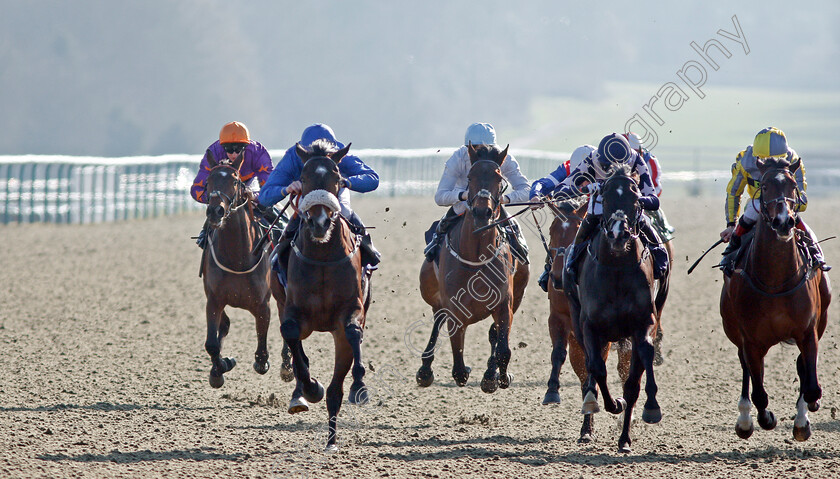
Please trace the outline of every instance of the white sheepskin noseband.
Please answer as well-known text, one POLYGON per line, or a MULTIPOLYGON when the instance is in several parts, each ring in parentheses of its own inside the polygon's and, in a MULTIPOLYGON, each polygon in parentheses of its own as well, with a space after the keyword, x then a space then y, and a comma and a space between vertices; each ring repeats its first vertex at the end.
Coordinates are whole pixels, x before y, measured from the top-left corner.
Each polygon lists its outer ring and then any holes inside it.
POLYGON ((330 209, 333 213, 340 210, 340 204, 338 198, 330 192, 322 189, 318 189, 310 192, 302 198, 298 206, 299 210, 304 212, 309 210, 312 207, 316 205, 322 205, 330 209))

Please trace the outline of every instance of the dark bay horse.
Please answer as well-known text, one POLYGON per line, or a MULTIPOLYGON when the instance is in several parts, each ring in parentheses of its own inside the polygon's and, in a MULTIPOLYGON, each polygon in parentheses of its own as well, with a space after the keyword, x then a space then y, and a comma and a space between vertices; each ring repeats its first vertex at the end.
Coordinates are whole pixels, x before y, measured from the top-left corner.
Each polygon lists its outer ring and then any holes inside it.
POLYGON ((493 321, 489 333, 491 352, 481 386, 484 392, 491 393, 500 388, 508 388, 513 378, 507 371, 511 353, 509 335, 514 315, 520 304, 529 276, 528 265, 516 259, 504 239, 504 235, 496 226, 474 234, 476 229, 490 224, 500 216, 503 178, 499 167, 507 156, 507 147, 502 152, 496 145, 468 145, 471 165, 468 175, 468 212, 462 215, 462 220, 451 228, 443 242, 439 262, 424 261, 420 273, 420 287, 422 298, 433 308, 434 320, 430 339, 422 356, 422 364, 416 375, 417 384, 424 388, 433 384, 434 376, 431 368, 440 327, 446 322, 453 355, 452 374, 457 386, 465 386, 472 370, 464 364, 463 353, 466 327, 492 315, 493 321))
MULTIPOLYGON (((248 310, 255 318, 258 344, 255 354, 254 370, 260 374, 265 374, 269 368, 267 338, 270 321, 269 301, 273 295, 281 315, 284 309, 285 297, 284 291, 270 270, 268 253, 264 250, 260 256, 250 254, 261 234, 254 216, 252 195, 239 176, 239 171, 243 158, 242 154, 232 163, 227 160, 217 163, 211 151, 206 151, 211 170, 207 180, 208 203, 206 214, 209 228, 207 245, 203 253, 201 273, 207 300, 206 305, 207 335, 205 346, 213 365, 210 372, 209 380, 211 387, 218 388, 224 384, 224 374, 236 365, 235 359, 221 356, 222 343, 229 331, 231 321, 223 309, 227 306, 248 310)), ((284 380, 291 380, 290 354, 284 344, 282 376, 284 380)))
POLYGON ((818 343, 827 325, 827 311, 831 298, 830 284, 827 274, 808 262, 797 246, 794 213, 800 199, 793 174, 800 165, 799 160, 791 164, 786 160, 758 160, 757 164, 761 173, 759 198, 761 218, 757 223, 753 239, 731 278, 725 277, 721 295, 720 310, 726 335, 737 348, 743 373, 741 395, 738 406, 740 414, 736 426, 737 436, 746 439, 753 433, 754 427, 750 412, 750 379, 753 387, 752 400, 756 407, 759 425, 764 429, 773 429, 778 421, 768 409, 768 396, 763 384, 764 358, 769 348, 781 342, 796 343, 800 352, 796 362, 800 385, 793 431, 794 438, 799 441, 806 441, 812 435, 807 411, 818 411, 822 391, 817 378, 817 363, 818 343))
POLYGON ((654 423, 661 421, 661 411, 656 399, 657 388, 653 371, 654 347, 652 339, 667 295, 670 270, 658 281, 653 280, 653 259, 639 236, 639 222, 644 221, 639 203, 640 192, 627 167, 617 167, 600 187, 603 206, 601 225, 591 240, 579 270, 579 284, 575 287, 569 277, 565 275, 566 294, 571 307, 574 336, 583 348, 586 359, 587 378, 583 386, 583 401, 582 412, 586 414, 598 412, 597 393, 600 388, 606 410, 614 414, 625 412, 622 431, 619 440, 619 452, 629 452, 631 441, 629 431, 632 419, 632 410, 639 395, 642 372, 646 373, 645 389, 647 397, 642 417, 645 422, 654 423), (627 338, 631 340, 632 348, 629 375, 624 382, 623 398, 612 399, 607 384, 607 371, 602 353, 609 344, 627 338))
MULTIPOLYGON (((551 366, 547 389, 542 405, 557 404, 561 403, 559 376, 568 354, 572 367, 582 386, 585 384, 587 376, 584 351, 575 338, 573 331, 572 316, 569 302, 563 290, 562 280, 566 250, 573 241, 587 209, 588 201, 577 202, 572 199, 555 204, 549 202, 547 205, 554 216, 550 229, 549 249, 552 255, 548 294, 549 306, 548 328, 552 343, 551 366)), ((621 341, 615 344, 619 355, 618 370, 620 376, 623 381, 628 377, 631 352, 631 345, 626 341, 621 341)), ((586 413, 584 417, 579 442, 590 442, 593 434, 593 413, 586 413)), ((610 348, 605 346, 602 351, 603 360, 606 361, 610 348)))
POLYGON ((299 209, 301 225, 293 242, 287 270, 286 305, 281 331, 292 352, 294 374, 297 382, 289 408, 291 414, 309 410, 308 402, 319 402, 324 396, 324 387, 310 375, 309 360, 304 352, 302 343, 313 331, 328 332, 333 336, 335 348, 335 362, 333 378, 326 391, 329 428, 327 450, 336 450, 336 430, 337 418, 342 401, 344 380, 352 365, 353 380, 349 393, 350 404, 362 404, 368 402, 368 394, 363 379, 365 372, 361 354, 361 346, 367 311, 370 303, 370 283, 364 271, 359 247, 361 239, 353 232, 347 219, 341 216, 338 198, 341 178, 337 163, 348 153, 350 144, 338 151, 330 142, 316 141, 309 151, 297 144, 296 149, 304 164, 300 179, 302 187, 299 209))

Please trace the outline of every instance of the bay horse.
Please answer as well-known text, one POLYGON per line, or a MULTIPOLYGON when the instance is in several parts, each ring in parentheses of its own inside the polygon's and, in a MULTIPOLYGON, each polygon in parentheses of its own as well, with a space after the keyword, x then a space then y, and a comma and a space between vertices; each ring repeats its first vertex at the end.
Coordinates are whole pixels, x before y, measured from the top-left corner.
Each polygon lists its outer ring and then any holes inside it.
MULTIPOLYGON (((551 366, 547 388, 542 405, 561 404, 561 397, 559 391, 559 377, 567 356, 582 386, 585 384, 587 376, 584 351, 574 336, 573 330, 571 309, 563 288, 562 277, 565 264, 566 250, 574 240, 578 229, 587 211, 588 201, 567 200, 556 204, 551 202, 545 203, 554 215, 550 230, 549 248, 551 256, 551 266, 548 292, 549 306, 548 327, 552 343, 551 366)), ((617 368, 622 381, 628 378, 631 353, 631 345, 626 341, 619 341, 616 345, 619 357, 617 368)), ((586 413, 584 417, 579 440, 582 443, 591 441, 593 432, 593 413, 586 413)), ((610 348, 606 346, 600 351, 605 362, 610 348)))
POLYGON ((661 410, 656 399, 657 387, 653 371, 654 349, 652 337, 655 333, 668 290, 670 269, 656 282, 653 278, 653 259, 639 236, 639 222, 644 221, 639 203, 640 193, 637 183, 626 166, 617 166, 602 184, 601 193, 603 210, 600 227, 595 233, 582 258, 578 285, 574 285, 568 274, 564 274, 565 292, 571 307, 574 335, 583 348, 586 359, 587 379, 582 387, 583 397, 582 413, 586 414, 598 412, 597 393, 600 388, 606 410, 614 414, 625 412, 622 430, 618 443, 620 452, 630 452, 631 437, 629 433, 634 405, 639 395, 642 372, 646 373, 646 398, 642 418, 647 424, 661 421, 661 410), (624 382, 623 398, 614 399, 610 394, 607 383, 607 371, 602 352, 610 343, 629 338, 633 346, 628 377, 624 382))
POLYGON ((444 239, 438 262, 424 261, 420 271, 420 289, 422 298, 433 308, 434 321, 430 338, 422 356, 422 364, 416 375, 418 386, 427 387, 433 383, 434 375, 431 368, 439 332, 445 321, 447 325, 453 356, 452 376, 459 387, 467 383, 472 368, 465 366, 463 355, 466 327, 492 315, 494 320, 488 333, 491 351, 481 385, 482 392, 493 393, 499 388, 508 388, 513 378, 507 370, 511 355, 509 336, 515 312, 520 305, 529 276, 528 264, 516 259, 499 228, 493 226, 475 234, 476 229, 490 224, 500 217, 503 180, 500 167, 507 156, 508 147, 501 151, 497 145, 467 145, 471 164, 468 175, 468 210, 457 224, 453 225, 444 239))
MULTIPOLYGON (((258 258, 250 252, 262 233, 254 216, 253 195, 240 178, 239 169, 244 158, 241 153, 233 162, 226 160, 218 162, 208 148, 207 157, 211 169, 207 179, 208 205, 206 209, 206 216, 209 228, 206 247, 203 253, 201 271, 206 299, 207 336, 205 346, 213 364, 209 377, 210 386, 217 389, 224 384, 224 374, 236 365, 235 359, 221 356, 222 343, 230 328, 230 319, 224 310, 226 306, 244 309, 250 312, 256 319, 257 346, 253 368, 258 374, 267 374, 270 365, 267 344, 267 335, 271 317, 269 302, 273 295, 280 314, 284 312, 285 294, 279 282, 271 272, 269 264, 269 256, 264 249, 258 258)), ((292 380, 289 348, 284 345, 281 377, 286 381, 292 380)))
POLYGON ((329 430, 326 450, 331 451, 337 450, 337 418, 342 401, 344 379, 352 367, 353 381, 349 391, 350 404, 365 404, 368 400, 368 393, 363 380, 365 369, 362 361, 361 346, 367 311, 370 304, 370 280, 363 267, 360 246, 361 238, 351 229, 349 221, 341 215, 338 196, 342 178, 337 165, 349 150, 350 144, 338 151, 333 144, 326 141, 315 141, 309 151, 297 143, 296 150, 303 163, 301 178, 301 199, 298 208, 302 223, 293 241, 287 269, 286 304, 284 317, 281 327, 283 337, 291 349, 294 375, 297 383, 287 412, 293 414, 309 410, 309 402, 316 403, 324 397, 324 387, 310 375, 309 360, 304 352, 302 343, 313 331, 328 332, 333 336, 335 348, 335 363, 333 377, 326 391, 329 430))
POLYGON ((797 245, 794 212, 800 201, 794 173, 801 163, 797 160, 792 164, 784 160, 758 160, 757 165, 761 174, 759 197, 761 220, 756 223, 754 238, 730 278, 724 277, 720 303, 720 310, 726 335, 737 348, 743 373, 741 394, 738 406, 740 414, 736 424, 736 434, 746 440, 755 429, 750 414, 750 379, 753 387, 752 400, 756 407, 759 425, 766 430, 773 429, 777 423, 775 416, 768 409, 768 397, 763 384, 765 356, 769 348, 781 342, 797 345, 800 352, 796 362, 800 385, 800 393, 796 405, 793 434, 796 441, 805 441, 811 436, 811 430, 807 412, 819 410, 822 391, 817 378, 817 363, 818 343, 827 325, 827 311, 831 298, 829 276, 809 262, 797 245))

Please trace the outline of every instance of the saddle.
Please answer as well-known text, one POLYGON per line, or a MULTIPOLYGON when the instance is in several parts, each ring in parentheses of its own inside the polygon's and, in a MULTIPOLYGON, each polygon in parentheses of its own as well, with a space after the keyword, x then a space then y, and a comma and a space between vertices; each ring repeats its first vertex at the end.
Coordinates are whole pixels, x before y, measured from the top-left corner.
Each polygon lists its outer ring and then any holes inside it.
MULTIPOLYGON (((714 267, 719 267, 727 277, 731 277, 736 267, 744 257, 755 236, 755 227, 741 236, 741 243, 739 247, 721 260, 721 263, 714 267)), ((812 269, 818 267, 819 263, 816 259, 813 251, 816 247, 809 235, 798 229, 795 232, 797 248, 804 261, 808 265, 808 269, 812 269)))

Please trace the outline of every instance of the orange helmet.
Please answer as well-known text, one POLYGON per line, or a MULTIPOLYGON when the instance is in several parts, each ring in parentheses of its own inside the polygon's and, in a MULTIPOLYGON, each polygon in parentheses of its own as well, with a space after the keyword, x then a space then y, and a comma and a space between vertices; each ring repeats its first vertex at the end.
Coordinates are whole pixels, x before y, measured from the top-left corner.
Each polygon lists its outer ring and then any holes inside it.
POLYGON ((222 128, 219 135, 219 140, 221 144, 230 143, 250 143, 250 138, 249 131, 245 125, 235 121, 225 124, 222 128))

